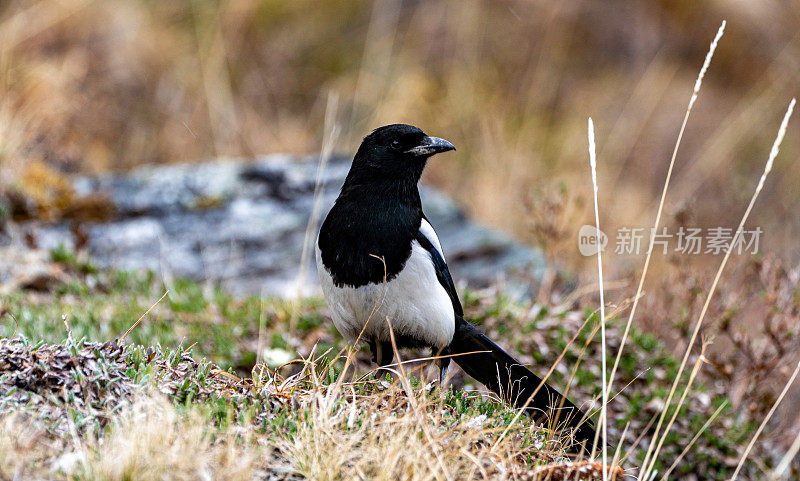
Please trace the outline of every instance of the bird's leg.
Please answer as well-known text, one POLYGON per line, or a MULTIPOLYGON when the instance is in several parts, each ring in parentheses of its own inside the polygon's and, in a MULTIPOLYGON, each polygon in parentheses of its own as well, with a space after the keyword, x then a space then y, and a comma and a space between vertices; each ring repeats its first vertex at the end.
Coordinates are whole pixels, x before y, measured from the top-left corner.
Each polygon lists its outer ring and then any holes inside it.
POLYGON ((379 353, 377 362, 379 366, 383 367, 392 363, 394 356, 394 351, 392 345, 390 341, 377 342, 377 344, 379 353))
POLYGON ((372 353, 372 361, 382 367, 392 363, 394 354, 391 342, 387 341, 382 341, 368 340, 368 344, 372 353))
POLYGON ((369 348, 372 355, 372 359, 373 363, 378 363, 378 349, 374 340, 370 339, 371 340, 367 340, 367 343, 369 348))
POLYGON ((441 357, 437 360, 440 370, 440 374, 439 378, 440 384, 440 389, 444 389, 445 385, 446 377, 451 358, 449 357, 441 357))

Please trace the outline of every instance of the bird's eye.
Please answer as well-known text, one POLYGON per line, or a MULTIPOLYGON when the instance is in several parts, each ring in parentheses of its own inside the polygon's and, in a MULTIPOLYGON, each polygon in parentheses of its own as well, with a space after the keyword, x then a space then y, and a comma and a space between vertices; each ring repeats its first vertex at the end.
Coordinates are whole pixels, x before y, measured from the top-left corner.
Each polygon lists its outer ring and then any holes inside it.
POLYGON ((393 140, 390 145, 393 149, 400 149, 401 145, 401 142, 397 140, 393 140))

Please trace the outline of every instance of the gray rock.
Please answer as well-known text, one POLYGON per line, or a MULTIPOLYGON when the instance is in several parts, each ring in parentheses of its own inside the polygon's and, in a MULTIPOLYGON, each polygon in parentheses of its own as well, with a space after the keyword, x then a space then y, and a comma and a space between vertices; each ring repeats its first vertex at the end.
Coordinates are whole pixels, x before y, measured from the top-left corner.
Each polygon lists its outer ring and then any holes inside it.
MULTIPOLYGON (((168 276, 183 276, 219 284, 234 292, 285 296, 318 293, 313 247, 319 220, 309 226, 318 178, 320 183, 319 210, 321 219, 333 203, 349 168, 349 159, 333 158, 321 174, 317 157, 298 158, 284 155, 270 155, 251 160, 222 160, 196 165, 175 165, 142 168, 128 175, 77 179, 74 186, 79 195, 105 193, 111 200, 117 213, 112 221, 83 226, 87 236, 86 246, 93 261, 100 266, 127 269, 151 269, 168 276)), ((502 280, 515 280, 518 287, 540 279, 545 262, 539 252, 516 242, 506 235, 471 222, 448 197, 432 188, 421 186, 424 209, 438 232, 455 279, 478 289, 502 280)), ((74 249, 76 241, 68 223, 46 225, 30 223, 15 230, 32 234, 41 249, 52 249, 61 244, 74 249)))

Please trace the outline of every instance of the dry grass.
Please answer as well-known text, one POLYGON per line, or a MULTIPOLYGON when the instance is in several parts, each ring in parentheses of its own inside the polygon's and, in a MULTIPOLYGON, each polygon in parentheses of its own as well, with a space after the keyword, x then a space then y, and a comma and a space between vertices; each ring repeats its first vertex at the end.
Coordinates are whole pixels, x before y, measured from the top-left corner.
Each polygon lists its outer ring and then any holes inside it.
MULTIPOLYGON (((103 409, 85 410, 78 416, 64 411, 53 417, 51 403, 60 403, 53 397, 45 397, 37 404, 23 404, 0 415, 0 479, 95 479, 99 480, 202 479, 372 479, 380 480, 499 479, 597 479, 600 471, 594 463, 565 463, 563 439, 529 422, 517 422, 500 441, 504 412, 466 416, 428 385, 409 382, 404 376, 392 383, 368 376, 350 380, 335 374, 329 361, 316 357, 300 362, 302 369, 287 378, 258 365, 251 379, 243 379, 192 361, 185 353, 167 354, 157 351, 143 364, 137 348, 109 351, 110 359, 103 356, 111 347, 69 340, 62 346, 27 347, 25 355, 57 357, 72 352, 74 367, 48 370, 45 378, 82 373, 90 383, 103 385, 104 363, 125 358, 138 377, 117 381, 117 391, 124 390, 124 402, 103 409), (140 377, 143 372, 152 372, 151 381, 140 377), (211 372, 207 380, 199 372, 211 372)), ((63 399, 77 407, 92 404, 105 393, 89 394, 76 383, 64 391, 75 391, 74 399, 63 399)), ((16 351, 28 345, 12 342, 16 351)), ((119 380, 118 372, 105 374, 119 380)))
POLYGON ((422 419, 412 411, 387 410, 385 404, 393 402, 397 395, 391 388, 389 392, 354 398, 339 392, 328 399, 336 407, 326 406, 325 396, 309 396, 304 391, 297 395, 297 409, 304 411, 303 421, 289 437, 277 437, 260 434, 252 427, 240 426, 224 429, 217 428, 203 409, 180 410, 160 397, 144 397, 114 415, 104 437, 54 441, 32 418, 21 415, 3 416, 0 438, 0 479, 95 479, 99 480, 202 479, 365 479, 388 480, 481 479, 600 479, 599 469, 592 463, 549 462, 536 467, 536 460, 556 459, 555 453, 521 441, 527 434, 521 429, 496 451, 488 449, 493 431, 481 429, 483 418, 453 426, 452 421, 430 409, 422 419), (425 440, 419 434, 420 422, 439 428, 432 443, 425 440), (441 464, 432 453, 438 449, 447 464, 441 464))
POLYGON ((451 420, 426 399, 416 399, 422 406, 422 412, 407 406, 397 409, 397 402, 404 403, 408 399, 398 392, 353 402, 347 402, 335 407, 328 405, 337 401, 336 397, 319 396, 312 401, 315 407, 292 439, 277 444, 293 466, 307 479, 365 479, 386 480, 473 479, 477 477, 496 478, 504 474, 529 472, 529 467, 522 461, 555 456, 560 448, 554 446, 549 456, 547 450, 540 452, 543 436, 536 445, 520 441, 529 435, 537 436, 535 427, 531 432, 521 427, 497 452, 491 449, 493 437, 498 434, 484 428, 481 417, 453 426, 451 420), (435 432, 431 438, 421 435, 424 428, 435 432))
POLYGON ((31 414, 5 415, 0 422, 0 479, 71 479, 132 481, 159 479, 182 480, 213 479, 230 480, 259 479, 253 475, 265 461, 269 450, 253 440, 249 430, 215 430, 204 412, 196 409, 181 412, 171 403, 159 396, 142 396, 132 404, 113 415, 107 432, 101 437, 85 436, 71 439, 55 438, 31 414))
POLYGON ((143 398, 117 416, 109 434, 100 439, 93 439, 77 443, 73 452, 77 458, 71 474, 81 479, 122 481, 127 480, 167 479, 180 480, 214 479, 235 481, 253 479, 253 474, 266 457, 264 448, 252 439, 252 434, 246 429, 238 430, 234 429, 209 432, 208 416, 191 409, 188 413, 179 413, 171 403, 159 398, 143 398))

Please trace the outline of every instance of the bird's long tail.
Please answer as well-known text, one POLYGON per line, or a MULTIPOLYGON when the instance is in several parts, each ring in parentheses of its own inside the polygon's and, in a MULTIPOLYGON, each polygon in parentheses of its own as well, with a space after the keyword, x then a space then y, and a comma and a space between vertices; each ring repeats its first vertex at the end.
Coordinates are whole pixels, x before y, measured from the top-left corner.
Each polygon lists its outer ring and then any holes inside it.
POLYGON ((595 432, 591 423, 575 405, 488 338, 479 329, 463 319, 457 318, 456 331, 452 342, 446 352, 455 355, 452 359, 469 375, 489 388, 507 402, 519 408, 525 407, 526 413, 536 420, 554 425, 574 429, 575 440, 590 450, 595 437, 595 432))

